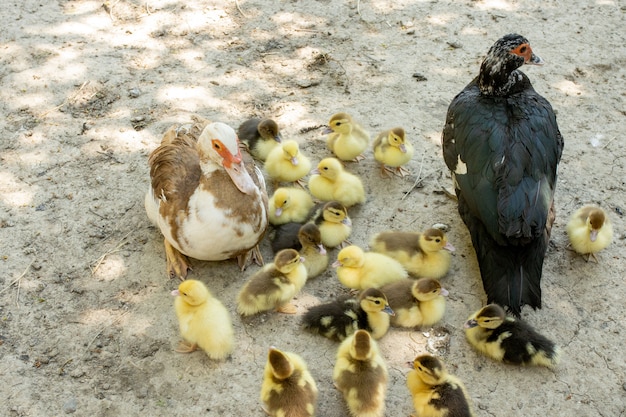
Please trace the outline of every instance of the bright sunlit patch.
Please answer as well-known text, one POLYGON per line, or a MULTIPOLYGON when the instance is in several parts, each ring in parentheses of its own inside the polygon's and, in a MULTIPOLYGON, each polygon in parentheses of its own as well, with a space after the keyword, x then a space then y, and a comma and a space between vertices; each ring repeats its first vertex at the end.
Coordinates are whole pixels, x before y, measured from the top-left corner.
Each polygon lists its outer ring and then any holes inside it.
POLYGON ((119 254, 108 254, 97 266, 93 271, 93 275, 96 279, 104 281, 112 281, 125 275, 127 268, 123 259, 119 254))
POLYGON ((442 137, 441 131, 432 131, 426 133, 426 136, 429 141, 435 144, 440 145, 441 143, 441 135, 442 137))
POLYGON ((567 80, 564 80, 558 83, 557 83, 555 87, 562 92, 569 96, 578 96, 583 94, 584 92, 583 88, 579 85, 567 80))
POLYGON ((430 24, 432 25, 439 26, 444 26, 448 24, 449 22, 455 18, 454 15, 450 14, 441 14, 439 15, 435 15, 427 17, 426 21, 430 24))
POLYGON ((24 190, 29 187, 25 184, 18 182, 10 172, 0 172, 0 200, 6 204, 15 207, 21 207, 26 206, 32 203, 34 194, 32 191, 24 190))
POLYGON ((158 100, 183 110, 194 112, 201 108, 205 107, 209 103, 213 103, 215 99, 208 90, 202 87, 192 87, 171 85, 173 86, 165 86, 157 95, 158 100))
POLYGON ((99 326, 104 325, 108 326, 116 324, 120 324, 124 325, 128 319, 127 318, 127 314, 120 312, 107 309, 95 309, 93 310, 89 310, 82 314, 80 321, 82 324, 94 326, 99 326))
POLYGON ((476 3, 476 7, 481 10, 501 10, 512 11, 517 9, 518 7, 505 0, 484 0, 476 3))
MULTIPOLYGON (((124 329, 127 333, 132 335, 145 334, 146 329, 147 329, 153 325, 153 323, 150 318, 142 317, 138 317, 135 313, 130 320, 124 325, 124 329)), ((154 320, 154 318, 151 319, 154 320)))

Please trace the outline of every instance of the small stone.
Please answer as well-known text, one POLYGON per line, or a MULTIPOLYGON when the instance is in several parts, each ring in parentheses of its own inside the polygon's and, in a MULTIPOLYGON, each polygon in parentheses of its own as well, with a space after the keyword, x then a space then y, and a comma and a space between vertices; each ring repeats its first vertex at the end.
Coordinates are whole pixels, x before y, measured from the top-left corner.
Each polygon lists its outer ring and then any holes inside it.
POLYGON ((134 98, 136 98, 140 96, 141 94, 141 90, 138 88, 131 88, 128 92, 129 97, 134 98))
POLYGON ((423 74, 417 73, 415 73, 411 76, 414 78, 419 82, 423 81, 427 81, 427 76, 426 78, 423 74))
POLYGON ((72 398, 66 402, 63 406, 63 410, 66 414, 70 414, 76 412, 77 408, 77 400, 74 398, 72 398))

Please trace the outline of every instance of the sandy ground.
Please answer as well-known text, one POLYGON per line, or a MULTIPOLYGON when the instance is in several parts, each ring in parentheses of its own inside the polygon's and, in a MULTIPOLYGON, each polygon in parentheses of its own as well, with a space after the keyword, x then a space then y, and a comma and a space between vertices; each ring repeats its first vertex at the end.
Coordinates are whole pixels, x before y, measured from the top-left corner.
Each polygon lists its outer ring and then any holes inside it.
MULTIPOLYGON (((440 354, 451 371, 467 383, 476 416, 626 416, 625 308, 624 263, 625 158, 624 147, 626 53, 623 24, 626 7, 622 1, 406 1, 276 1, 254 0, 227 1, 27 1, 10 1, 1 8, 0 88, 0 269, 0 415, 18 416, 79 415, 84 416, 157 415, 262 416, 259 399, 262 370, 269 345, 298 353, 307 361, 320 390, 318 416, 348 416, 339 393, 331 385, 336 343, 301 331, 298 318, 309 306, 343 293, 333 270, 308 283, 297 299, 298 316, 264 314, 243 322, 234 312, 235 295, 256 266, 241 274, 234 262, 195 262, 191 277, 203 280, 232 312, 238 348, 227 362, 215 363, 199 352, 187 356, 172 352, 179 339, 170 291, 179 283, 166 277, 163 239, 144 214, 143 197, 148 185, 147 157, 171 123, 189 123, 192 113, 237 126, 250 116, 272 116, 314 161, 327 156, 320 130, 334 112, 346 110, 373 133, 403 125, 416 149, 409 178, 381 179, 370 149, 364 162, 350 165, 365 181, 368 203, 351 211, 354 243, 364 245, 373 232, 389 228, 421 230, 437 222, 449 225, 449 239, 457 248, 450 273, 441 281, 450 291, 446 316, 436 329, 390 331, 379 343, 390 370, 386 416, 408 416, 413 408, 405 383, 405 362, 428 350, 440 354), (486 301, 469 236, 457 213, 456 203, 441 193, 441 186, 450 184, 441 155, 440 134, 449 101, 476 75, 481 59, 495 39, 508 32, 523 33, 547 65, 525 69, 537 90, 551 101, 566 141, 556 195, 557 217, 544 269, 542 311, 524 310, 523 317, 563 347, 563 360, 556 370, 508 367, 477 355, 466 343, 461 324, 486 301), (600 264, 587 263, 567 250, 566 221, 572 211, 584 203, 598 203, 609 212, 615 228, 614 244, 599 255, 600 264)), ((261 246, 266 259, 272 259, 267 240, 261 246)))

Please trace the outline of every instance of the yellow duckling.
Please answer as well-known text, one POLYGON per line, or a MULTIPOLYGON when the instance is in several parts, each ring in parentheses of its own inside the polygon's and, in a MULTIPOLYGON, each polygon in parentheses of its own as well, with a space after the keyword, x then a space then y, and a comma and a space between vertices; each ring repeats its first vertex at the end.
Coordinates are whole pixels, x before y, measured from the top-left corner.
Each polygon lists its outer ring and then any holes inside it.
POLYGON ((274 194, 269 198, 269 222, 274 225, 284 224, 290 222, 304 222, 314 205, 311 195, 306 191, 298 188, 288 187, 282 187, 275 190, 274 194))
POLYGON ((264 167, 267 174, 274 182, 298 182, 310 172, 312 166, 310 161, 300 150, 298 143, 294 140, 288 140, 283 142, 269 153, 266 159, 264 167))
POLYGON ((331 265, 337 269, 337 275, 340 282, 345 286, 353 289, 362 290, 368 288, 379 288, 387 284, 404 279, 408 278, 408 273, 398 261, 385 255, 373 252, 365 252, 359 247, 355 245, 351 245, 342 249, 337 256, 337 260, 331 265))
POLYGON ((286 249, 277 253, 273 263, 266 265, 251 277, 239 292, 237 300, 237 310, 241 315, 246 316, 273 309, 283 313, 296 314, 296 307, 288 302, 301 290, 307 280, 307 272, 299 253, 293 249, 286 249))
POLYGON ((328 254, 322 242, 321 233, 318 227, 313 223, 306 223, 300 227, 298 234, 299 241, 302 246, 299 252, 304 260, 304 264, 307 271, 307 279, 313 278, 319 275, 327 269, 329 262, 328 254))
POLYGON ((337 113, 331 117, 328 127, 322 132, 327 135, 327 148, 331 151, 340 159, 344 161, 358 161, 365 158, 362 154, 369 144, 370 138, 369 133, 353 120, 351 116, 345 113, 337 113))
POLYGON ((473 413, 470 407, 471 402, 464 385, 460 379, 448 373, 441 360, 428 354, 417 356, 411 364, 413 368, 407 375, 407 386, 412 396, 414 407, 417 413, 417 417, 473 417, 473 413))
POLYGON ((441 320, 445 312, 446 301, 444 297, 448 295, 448 291, 435 279, 431 278, 421 278, 417 280, 409 279, 405 279, 388 284, 381 287, 381 291, 386 294, 390 306, 396 314, 391 319, 391 324, 394 326, 413 328, 411 327, 431 326, 441 320))
POLYGON ((357 330, 354 334, 345 339, 341 344, 337 353, 333 374, 333 379, 336 387, 343 395, 351 415, 355 417, 384 417, 385 397, 387 389, 388 375, 387 367, 380 353, 376 342, 366 330, 357 330))
POLYGON ((587 255, 587 262, 592 257, 598 264, 598 260, 595 254, 608 246, 612 242, 613 229, 610 220, 604 211, 600 207, 592 206, 584 206, 574 212, 570 218, 566 229, 572 248, 578 253, 582 255, 587 255))
POLYGON ((427 277, 439 279, 446 275, 450 267, 451 259, 451 253, 456 249, 448 241, 445 233, 441 229, 431 228, 422 233, 393 231, 387 231, 376 234, 371 239, 369 245, 372 251, 384 254, 395 259, 402 264, 411 275, 418 277, 427 277))
POLYGON ((365 191, 361 179, 345 170, 341 162, 335 158, 324 158, 318 165, 316 169, 311 172, 311 176, 308 183, 310 193, 316 198, 323 201, 337 201, 346 207, 348 207, 365 202, 365 191))
POLYGON ((336 201, 331 201, 318 206, 315 213, 310 220, 317 225, 321 233, 323 243, 326 248, 333 248, 339 246, 346 242, 352 231, 352 223, 345 206, 336 201))
POLYGON ((472 346, 482 353, 496 360, 515 365, 537 365, 552 368, 558 364, 560 354, 560 350, 554 343, 535 331, 530 325, 525 322, 506 315, 504 309, 496 304, 491 304, 484 307, 469 317, 464 326, 467 339, 472 346))
POLYGON ((332 302, 311 307, 303 317, 304 328, 335 341, 341 341, 359 329, 367 330, 374 339, 379 339, 387 333, 390 325, 390 315, 395 314, 389 306, 385 294, 378 289, 370 288, 361 293, 357 298, 347 296, 338 298, 332 302))
POLYGON ((390 130, 385 131, 379 134, 375 139, 373 143, 374 157, 381 165, 381 174, 384 178, 389 172, 402 177, 410 173, 402 167, 410 161, 414 153, 414 149, 411 143, 405 139, 405 130, 399 126, 390 130))
POLYGON ((315 415, 315 411, 318 392, 315 382, 308 370, 307 365, 301 357, 294 353, 281 351, 271 346, 264 372, 260 398, 264 405, 263 409, 270 417, 311 417, 315 415))
POLYGON ((268 118, 264 119, 252 118, 240 124, 237 133, 240 141, 246 145, 251 155, 261 161, 265 161, 270 151, 279 145, 282 141, 282 137, 277 124, 274 120, 268 118))
POLYGON ((210 358, 220 360, 226 358, 233 351, 234 343, 234 334, 230 316, 227 310, 219 300, 213 297, 208 289, 201 281, 193 280, 185 280, 180 283, 177 290, 172 291, 172 295, 176 297, 174 304, 176 314, 179 323, 180 333, 184 340, 179 346, 177 352, 188 353, 195 351, 199 347, 206 352, 210 358))

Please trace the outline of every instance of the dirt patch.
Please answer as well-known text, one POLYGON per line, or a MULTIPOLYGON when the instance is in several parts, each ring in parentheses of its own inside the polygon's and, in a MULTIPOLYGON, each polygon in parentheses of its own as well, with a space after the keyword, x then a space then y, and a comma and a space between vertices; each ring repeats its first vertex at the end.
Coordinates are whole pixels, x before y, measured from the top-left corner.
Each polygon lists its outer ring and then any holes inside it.
MULTIPOLYGON (((166 278, 163 239, 144 214, 143 197, 149 183, 147 157, 170 124, 190 122, 192 113, 237 126, 251 116, 271 116, 314 162, 328 155, 320 132, 333 113, 347 110, 373 134, 402 125, 416 149, 407 178, 382 179, 370 149, 363 162, 348 167, 364 179, 368 202, 351 210, 354 244, 365 245, 372 234, 387 228, 421 230, 439 222, 449 226, 449 239, 457 248, 450 273, 441 281, 450 292, 445 319, 433 329, 414 331, 393 329, 379 343, 390 370, 386 416, 407 416, 414 410, 405 383, 405 362, 426 351, 435 352, 467 386, 477 416, 626 416, 625 310, 624 263, 625 157, 623 142, 626 49, 622 37, 625 8, 619 2, 493 1, 213 1, 41 1, 13 2, 0 10, 5 40, 0 52, 0 105, 2 109, 0 155, 0 372, 5 382, 0 389, 0 414, 13 416, 74 415, 159 415, 262 416, 258 394, 268 346, 298 352, 308 363, 320 391, 318 416, 347 416, 340 394, 331 385, 337 344, 300 330, 299 316, 312 305, 345 293, 332 270, 309 282, 297 299, 298 315, 263 314, 243 321, 235 314, 235 296, 255 267, 241 274, 235 262, 195 262, 191 278, 202 279, 233 313, 237 347, 229 361, 215 363, 202 354, 181 355, 172 351, 179 339, 170 291, 179 284, 166 278), (476 75, 483 55, 497 38, 512 31, 524 34, 547 65, 525 69, 535 88, 553 104, 566 142, 556 194, 557 217, 544 268, 542 310, 524 310, 522 316, 561 346, 564 358, 556 371, 505 366, 477 355, 466 343, 461 324, 485 299, 471 242, 452 201, 441 190, 450 183, 441 154, 440 135, 449 101, 476 75), (596 203, 608 210, 615 227, 614 244, 599 255, 600 264, 585 262, 568 251, 565 225, 569 214, 584 203, 596 203)), ((269 242, 263 241, 263 256, 272 259, 269 242)))

